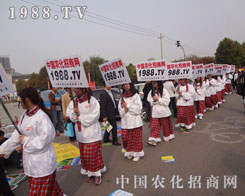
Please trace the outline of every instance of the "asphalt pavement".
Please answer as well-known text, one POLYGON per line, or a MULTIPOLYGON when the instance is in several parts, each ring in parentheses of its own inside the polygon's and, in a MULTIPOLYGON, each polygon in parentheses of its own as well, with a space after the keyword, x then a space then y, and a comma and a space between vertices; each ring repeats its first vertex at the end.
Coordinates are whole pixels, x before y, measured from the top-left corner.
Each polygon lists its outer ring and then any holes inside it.
MULTIPOLYGON (((175 134, 176 138, 168 143, 162 142, 155 147, 150 146, 146 143, 150 133, 149 123, 144 123, 143 134, 143 140, 145 157, 136 162, 125 159, 121 151, 122 147, 118 146, 107 146, 103 147, 103 157, 108 170, 103 174, 102 185, 96 186, 92 183, 86 182, 86 177, 80 174, 80 166, 73 166, 66 170, 57 172, 57 178, 64 193, 68 196, 106 196, 118 189, 122 189, 137 196, 156 196, 160 195, 175 196, 179 195, 184 196, 194 195, 203 196, 232 196, 245 196, 245 115, 241 97, 235 94, 226 96, 226 102, 219 108, 213 111, 208 111, 204 116, 203 120, 197 120, 197 126, 188 134, 181 133, 175 128, 175 134), (161 156, 174 156, 175 162, 162 163, 161 156)), ((19 116, 24 111, 18 108, 16 103, 6 104, 12 116, 19 116)), ((28 184, 26 180, 22 185, 13 192, 18 196, 28 195, 28 184)), ((12 130, 11 126, 6 127, 10 122, 1 107, 0 117, 4 125, 4 130, 8 132, 12 130)), ((61 136, 55 138, 54 142, 63 143, 69 142, 68 138, 61 136)), ((7 169, 9 173, 17 173, 21 171, 11 167, 7 169)), ((174 125, 176 119, 172 118, 174 125)), ((77 146, 77 142, 72 144, 77 146)))

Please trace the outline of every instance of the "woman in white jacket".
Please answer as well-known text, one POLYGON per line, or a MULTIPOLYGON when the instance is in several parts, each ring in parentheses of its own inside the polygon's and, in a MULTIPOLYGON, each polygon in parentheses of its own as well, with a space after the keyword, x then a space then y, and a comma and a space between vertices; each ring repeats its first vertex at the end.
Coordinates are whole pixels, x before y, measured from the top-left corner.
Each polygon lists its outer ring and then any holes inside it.
POLYGON ((22 108, 27 110, 21 116, 18 125, 21 135, 15 130, 9 139, 0 146, 0 155, 3 154, 5 158, 8 158, 13 151, 22 144, 23 160, 23 164, 24 172, 27 176, 30 185, 29 192, 29 196, 36 195, 41 195, 45 196, 54 195, 60 196, 64 195, 56 179, 56 168, 57 168, 55 151, 52 145, 52 142, 55 136, 55 130, 51 121, 51 115, 48 111, 44 105, 43 101, 36 90, 36 89, 29 87, 22 90, 20 94, 22 108))
POLYGON ((124 84, 123 87, 123 98, 120 99, 118 106, 119 112, 121 117, 122 137, 123 147, 126 151, 124 155, 127 159, 132 159, 133 157, 133 161, 137 161, 142 157, 144 156, 143 146, 142 139, 142 129, 143 123, 141 118, 142 106, 142 102, 140 97, 137 91, 132 83, 128 84, 124 84))
POLYGON ((200 77, 196 79, 195 78, 194 85, 195 91, 194 98, 194 102, 196 110, 197 116, 198 119, 199 117, 200 121, 203 117, 204 112, 205 108, 205 87, 206 89, 205 82, 204 84, 201 77, 200 77))
POLYGON ((186 128, 186 132, 190 132, 189 131, 192 127, 196 125, 195 120, 195 112, 193 96, 194 96, 195 90, 193 86, 193 85, 188 84, 186 79, 180 79, 180 85, 179 83, 176 89, 176 96, 178 100, 177 103, 177 109, 178 111, 177 116, 176 127, 181 127, 181 131, 183 131, 183 128, 186 128))
POLYGON ((217 82, 216 79, 213 78, 211 74, 209 76, 208 74, 209 87, 209 91, 211 95, 211 97, 212 105, 215 106, 213 107, 217 109, 218 107, 218 100, 217 96, 216 91, 217 82))
POLYGON ((155 146, 157 145, 157 142, 161 142, 161 137, 160 139, 161 133, 161 129, 163 129, 163 140, 166 142, 175 138, 171 118, 170 120, 171 112, 168 106, 170 101, 170 96, 168 92, 164 87, 163 89, 163 83, 160 81, 155 81, 154 83, 153 81, 153 86, 154 90, 149 92, 147 100, 151 105, 152 109, 151 128, 151 132, 150 136, 148 140, 148 144, 155 146))
POLYGON ((92 92, 90 88, 75 88, 74 91, 76 95, 75 102, 75 109, 74 107, 74 103, 70 102, 67 109, 67 116, 70 117, 71 121, 75 123, 75 129, 76 137, 79 143, 80 152, 81 160, 81 169, 80 173, 88 176, 87 181, 88 182, 94 181, 96 185, 100 185, 102 181, 101 177, 101 173, 106 171, 106 166, 104 165, 104 161, 102 157, 102 144, 101 139, 102 141, 101 130, 100 125, 98 120, 100 115, 100 106, 97 100, 92 96, 92 92))

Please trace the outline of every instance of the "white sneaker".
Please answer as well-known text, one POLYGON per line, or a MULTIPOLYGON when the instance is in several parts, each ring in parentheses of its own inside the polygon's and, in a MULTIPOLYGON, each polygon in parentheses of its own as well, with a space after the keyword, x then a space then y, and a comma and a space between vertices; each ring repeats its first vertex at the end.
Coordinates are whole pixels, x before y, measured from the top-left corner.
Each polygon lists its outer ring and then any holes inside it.
POLYGON ((148 143, 149 145, 156 146, 157 145, 155 141, 153 141, 149 140, 148 143))
POLYGON ((135 157, 134 156, 133 161, 135 161, 135 162, 140 160, 140 157, 135 157))
POLYGON ((130 159, 134 158, 131 156, 127 156, 126 158, 130 160, 130 159))
POLYGON ((199 118, 197 117, 199 116, 195 115, 195 119, 199 118))
POLYGON ((203 119, 200 115, 199 118, 201 121, 203 119))

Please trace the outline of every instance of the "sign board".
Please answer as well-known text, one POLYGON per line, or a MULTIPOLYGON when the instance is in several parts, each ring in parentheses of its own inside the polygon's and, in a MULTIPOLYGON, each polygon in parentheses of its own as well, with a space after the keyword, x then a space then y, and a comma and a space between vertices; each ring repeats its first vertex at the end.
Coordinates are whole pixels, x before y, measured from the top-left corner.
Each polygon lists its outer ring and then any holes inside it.
POLYGON ((193 79, 197 79, 196 78, 205 76, 205 72, 204 65, 202 64, 193 64, 192 67, 193 73, 192 71, 193 75, 193 79))
POLYGON ((236 66, 235 65, 231 65, 231 69, 230 72, 234 73, 236 70, 236 66))
POLYGON ((228 65, 227 68, 227 73, 230 73, 231 71, 231 65, 228 65))
POLYGON ((155 61, 150 61, 139 63, 136 66, 137 80, 140 81, 150 81, 167 80, 168 78, 168 77, 166 69, 166 64, 165 60, 153 60, 155 61))
POLYGON ((117 58, 117 59, 107 62, 99 66, 102 76, 106 84, 106 86, 113 86, 120 85, 124 84, 131 83, 127 70, 125 66, 120 58, 117 58))
POLYGON ((190 61, 186 61, 184 62, 179 62, 171 63, 167 64, 167 68, 168 80, 185 79, 183 78, 192 79, 192 62, 190 61))
POLYGON ((10 81, 9 80, 7 75, 1 64, 0 65, 0 95, 1 97, 9 94, 14 92, 13 87, 10 81))
POLYGON ((87 88, 89 87, 83 65, 81 60, 80 57, 76 56, 70 56, 72 57, 59 58, 51 59, 46 61, 45 63, 46 67, 52 87, 71 88, 87 88))
POLYGON ((222 65, 223 69, 223 74, 224 74, 228 73, 229 69, 228 71, 228 65, 226 64, 224 64, 222 65))
POLYGON ((223 66, 219 64, 215 64, 215 74, 213 75, 223 75, 223 66))
POLYGON ((206 76, 210 74, 213 75, 215 74, 215 68, 214 63, 212 63, 204 65, 205 70, 205 74, 206 76))

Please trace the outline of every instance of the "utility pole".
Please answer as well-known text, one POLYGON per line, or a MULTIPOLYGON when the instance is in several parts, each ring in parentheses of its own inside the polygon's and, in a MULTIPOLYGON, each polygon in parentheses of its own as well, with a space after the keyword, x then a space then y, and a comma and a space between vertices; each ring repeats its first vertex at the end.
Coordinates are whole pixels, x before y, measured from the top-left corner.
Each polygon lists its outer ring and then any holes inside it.
POLYGON ((163 34, 160 33, 160 37, 157 37, 160 39, 160 43, 161 53, 161 59, 163 59, 163 54, 162 43, 162 39, 165 37, 161 35, 163 34))

